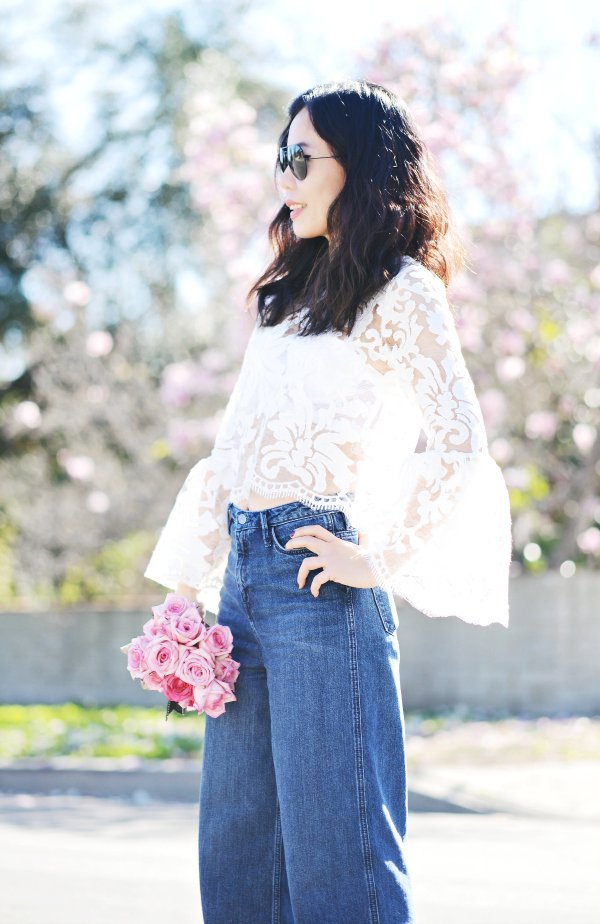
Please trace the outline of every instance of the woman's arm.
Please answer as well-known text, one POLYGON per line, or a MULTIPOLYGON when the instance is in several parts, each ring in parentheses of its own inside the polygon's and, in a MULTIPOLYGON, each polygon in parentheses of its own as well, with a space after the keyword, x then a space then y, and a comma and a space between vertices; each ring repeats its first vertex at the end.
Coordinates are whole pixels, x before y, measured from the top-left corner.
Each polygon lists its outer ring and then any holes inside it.
POLYGON ((243 364, 224 412, 211 453, 197 462, 191 469, 177 495, 167 520, 161 531, 143 575, 170 589, 183 588, 182 592, 192 600, 197 600, 197 593, 219 586, 230 545, 227 522, 227 508, 230 491, 235 481, 240 439, 238 431, 243 422, 244 414, 238 412, 244 397, 243 364))
POLYGON ((387 350, 389 365, 420 414, 427 441, 425 450, 394 461, 394 436, 391 432, 388 450, 391 469, 387 482, 370 486, 368 523, 359 524, 369 534, 368 553, 375 578, 430 616, 456 615, 466 621, 484 624, 495 621, 508 625, 508 570, 511 554, 511 526, 508 493, 500 469, 489 453, 483 417, 463 355, 443 282, 424 266, 416 265, 389 286, 380 305, 382 339, 387 350))

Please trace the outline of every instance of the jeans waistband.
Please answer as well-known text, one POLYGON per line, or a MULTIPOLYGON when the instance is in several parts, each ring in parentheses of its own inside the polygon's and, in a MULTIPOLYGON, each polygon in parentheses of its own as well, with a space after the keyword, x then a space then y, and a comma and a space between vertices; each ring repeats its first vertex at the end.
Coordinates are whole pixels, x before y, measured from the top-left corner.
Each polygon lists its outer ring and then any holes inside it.
MULTIPOLYGON (((332 513, 334 517, 334 526, 341 529, 349 527, 348 517, 333 500, 331 505, 324 508, 317 509, 301 501, 294 501, 260 510, 246 510, 229 501, 227 507, 227 529, 230 534, 234 522, 237 529, 249 530, 259 528, 266 529, 270 526, 288 521, 297 517, 310 516, 317 516, 324 513, 332 513)), ((352 500, 353 494, 344 495, 345 500, 352 500)))

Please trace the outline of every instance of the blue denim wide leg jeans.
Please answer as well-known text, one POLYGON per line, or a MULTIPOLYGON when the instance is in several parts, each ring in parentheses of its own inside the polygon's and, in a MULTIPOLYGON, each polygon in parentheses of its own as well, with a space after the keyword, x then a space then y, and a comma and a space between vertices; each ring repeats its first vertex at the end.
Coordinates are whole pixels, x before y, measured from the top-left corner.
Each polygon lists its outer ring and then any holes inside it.
POLYGON ((235 686, 236 701, 228 703, 222 716, 206 718, 199 806, 200 893, 205 924, 414 924, 414 907, 406 854, 407 799, 404 722, 399 673, 398 617, 393 597, 381 587, 357 588, 331 581, 324 584, 315 598, 309 589, 318 570, 310 572, 302 590, 297 587, 297 575, 302 559, 314 554, 308 548, 284 549, 295 527, 318 523, 343 539, 358 543, 358 535, 343 512, 331 509, 316 511, 298 500, 255 512, 228 504, 228 524, 232 541, 216 621, 230 627, 234 638, 233 657, 242 665, 235 686))

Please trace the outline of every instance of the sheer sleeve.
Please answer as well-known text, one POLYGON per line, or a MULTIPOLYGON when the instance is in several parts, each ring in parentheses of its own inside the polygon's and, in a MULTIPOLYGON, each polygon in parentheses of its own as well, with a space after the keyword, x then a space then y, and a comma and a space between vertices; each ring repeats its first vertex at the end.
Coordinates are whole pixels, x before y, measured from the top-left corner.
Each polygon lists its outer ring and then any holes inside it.
POLYGON ((423 452, 395 453, 391 434, 389 478, 384 480, 385 492, 375 484, 369 501, 373 526, 369 534, 368 557, 376 581, 406 599, 412 605, 431 617, 454 615, 467 622, 482 625, 497 622, 508 627, 508 576, 512 547, 509 496, 501 470, 490 455, 480 406, 465 362, 443 282, 427 268, 417 265, 390 282, 379 305, 381 334, 391 374, 400 378, 402 392, 418 411, 427 444, 423 452))
POLYGON ((243 368, 237 379, 224 412, 211 453, 193 466, 181 487, 146 568, 144 576, 168 588, 175 589, 179 581, 202 591, 198 598, 204 598, 209 608, 214 608, 214 591, 221 587, 230 545, 230 538, 227 527, 227 505, 236 470, 237 450, 236 430, 237 422, 236 415, 243 389, 243 368))

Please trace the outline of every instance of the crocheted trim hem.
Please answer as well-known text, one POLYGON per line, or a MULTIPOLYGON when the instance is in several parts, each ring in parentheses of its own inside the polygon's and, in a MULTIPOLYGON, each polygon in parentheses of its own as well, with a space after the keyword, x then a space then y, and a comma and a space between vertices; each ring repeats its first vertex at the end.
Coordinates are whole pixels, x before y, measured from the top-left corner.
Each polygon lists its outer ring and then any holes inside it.
POLYGON ((294 496, 294 499, 304 503, 316 510, 336 508, 348 514, 352 511, 354 503, 354 492, 347 492, 330 495, 316 494, 297 482, 286 482, 275 485, 253 473, 251 478, 244 482, 242 486, 233 489, 230 494, 230 500, 237 505, 238 501, 243 500, 251 490, 267 498, 275 498, 289 496, 294 496))

